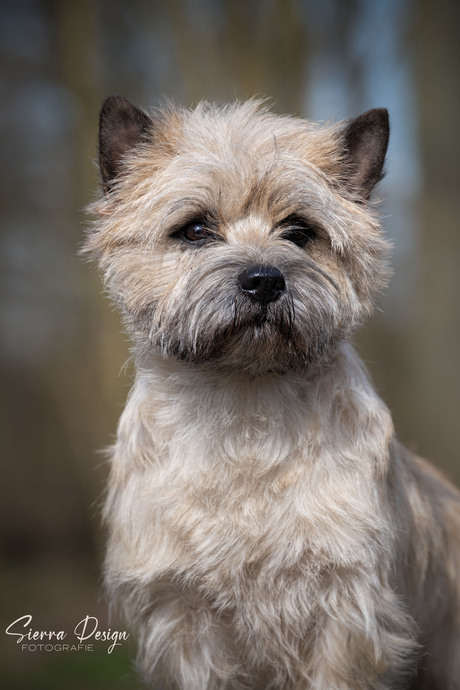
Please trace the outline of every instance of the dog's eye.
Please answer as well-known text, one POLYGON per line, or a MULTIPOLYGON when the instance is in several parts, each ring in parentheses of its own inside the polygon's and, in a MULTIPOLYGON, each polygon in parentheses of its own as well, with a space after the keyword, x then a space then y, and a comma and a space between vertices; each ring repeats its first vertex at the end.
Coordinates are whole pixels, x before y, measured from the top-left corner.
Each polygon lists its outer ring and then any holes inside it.
POLYGON ((281 238, 292 242, 300 247, 304 247, 308 242, 316 237, 316 232, 315 228, 302 220, 294 218, 289 218, 281 223, 281 227, 283 230, 281 234, 281 238))
POLYGON ((202 223, 198 222, 194 222, 186 226, 181 230, 180 234, 186 241, 194 243, 198 243, 202 244, 210 240, 217 239, 216 234, 202 223))

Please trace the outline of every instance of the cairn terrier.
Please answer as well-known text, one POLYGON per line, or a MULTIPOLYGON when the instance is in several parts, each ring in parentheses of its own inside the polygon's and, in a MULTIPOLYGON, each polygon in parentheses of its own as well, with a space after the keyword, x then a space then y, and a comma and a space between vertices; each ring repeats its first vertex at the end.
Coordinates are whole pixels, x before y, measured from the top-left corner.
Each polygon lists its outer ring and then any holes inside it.
POLYGON ((119 424, 105 506, 109 535, 105 575, 110 602, 138 638, 140 672, 155 688, 189 690, 373 690, 395 688, 460 689, 460 495, 435 470, 398 444, 389 411, 373 389, 365 369, 347 339, 371 309, 373 296, 386 280, 387 245, 369 197, 382 172, 389 134, 388 111, 377 108, 349 121, 322 127, 300 119, 273 115, 257 100, 223 107, 202 104, 190 111, 169 106, 148 116, 121 97, 109 97, 101 110, 99 152, 104 195, 92 208, 97 217, 85 246, 98 260, 111 296, 119 306, 135 349, 136 379, 119 424))

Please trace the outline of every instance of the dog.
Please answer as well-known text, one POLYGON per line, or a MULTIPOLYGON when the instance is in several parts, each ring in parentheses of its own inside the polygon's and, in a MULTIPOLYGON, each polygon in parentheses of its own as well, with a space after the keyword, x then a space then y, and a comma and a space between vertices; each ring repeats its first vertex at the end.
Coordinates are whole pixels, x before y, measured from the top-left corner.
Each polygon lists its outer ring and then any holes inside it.
POLYGON ((321 126, 298 118, 274 115, 258 100, 221 106, 202 103, 191 111, 170 105, 148 114, 118 95, 106 99, 100 115, 99 158, 103 195, 91 208, 96 218, 87 235, 84 249, 98 261, 108 292, 119 307, 133 345, 136 377, 118 428, 104 510, 108 533, 105 581, 111 607, 137 636, 139 669, 148 684, 178 690, 378 690, 398 688, 445 690, 460 689, 460 494, 429 464, 410 453, 396 440, 390 412, 375 391, 348 338, 371 311, 374 295, 386 284, 388 247, 370 194, 382 175, 389 134, 388 111, 378 108, 347 121, 321 126))

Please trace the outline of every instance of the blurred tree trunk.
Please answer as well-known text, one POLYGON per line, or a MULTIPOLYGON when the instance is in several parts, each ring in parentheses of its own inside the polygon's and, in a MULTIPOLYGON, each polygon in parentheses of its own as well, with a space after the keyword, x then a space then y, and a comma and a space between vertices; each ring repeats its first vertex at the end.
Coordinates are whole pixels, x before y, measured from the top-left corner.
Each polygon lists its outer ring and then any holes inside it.
POLYGON ((307 53, 309 46, 304 27, 303 8, 300 0, 274 0, 267 2, 260 0, 250 3, 243 0, 221 0, 220 5, 221 18, 219 24, 213 26, 209 15, 209 6, 201 9, 206 26, 200 28, 200 35, 195 34, 191 25, 190 6, 183 0, 170 0, 166 7, 179 62, 179 72, 182 76, 184 90, 183 97, 186 103, 195 103, 204 98, 232 101, 236 98, 267 97, 274 100, 277 108, 283 112, 302 114, 305 102, 307 53))
MULTIPOLYGON (((81 221, 75 223, 76 236, 75 251, 83 244, 83 226, 88 222, 83 207, 94 198, 99 182, 99 178, 94 162, 97 156, 98 117, 101 104, 102 83, 104 79, 102 59, 102 29, 99 4, 88 0, 76 3, 71 0, 56 0, 56 20, 62 81, 77 98, 77 123, 73 154, 75 187, 73 216, 81 221)), ((118 370, 127 357, 127 349, 121 331, 119 316, 108 306, 108 302, 100 296, 100 281, 94 268, 83 267, 81 277, 84 282, 79 287, 87 297, 87 316, 85 325, 88 329, 85 351, 75 352, 76 360, 73 370, 68 372, 74 383, 72 390, 84 391, 87 398, 81 408, 87 410, 98 401, 98 411, 87 415, 88 432, 92 433, 92 441, 104 439, 105 445, 108 433, 113 431, 114 420, 121 404, 120 385, 112 373, 118 370), (104 417, 104 410, 109 410, 114 416, 109 419, 104 417)), ((78 421, 74 434, 81 437, 78 421)), ((69 407, 69 421, 79 417, 73 415, 69 407)))
POLYGON ((55 0, 54 5, 59 60, 58 64, 59 76, 77 100, 76 126, 77 138, 73 152, 76 166, 74 171, 76 204, 79 209, 88 201, 88 192, 95 187, 96 177, 93 162, 96 152, 96 129, 97 117, 100 105, 99 98, 102 73, 100 44, 101 40, 98 11, 98 3, 94 3, 89 0, 81 0, 77 4, 71 0, 55 0))
POLYGON ((417 14, 414 35, 416 76, 419 101, 419 136, 423 171, 422 190, 418 212, 420 235, 420 248, 418 284, 420 308, 418 327, 414 335, 413 351, 414 377, 413 403, 415 415, 419 422, 421 447, 453 477, 460 481, 459 445, 460 441, 460 377, 459 354, 460 330, 460 242, 458 185, 459 181, 460 142, 458 116, 460 109, 459 67, 460 63, 460 44, 458 33, 460 22, 460 5, 452 0, 421 0, 414 5, 417 14))

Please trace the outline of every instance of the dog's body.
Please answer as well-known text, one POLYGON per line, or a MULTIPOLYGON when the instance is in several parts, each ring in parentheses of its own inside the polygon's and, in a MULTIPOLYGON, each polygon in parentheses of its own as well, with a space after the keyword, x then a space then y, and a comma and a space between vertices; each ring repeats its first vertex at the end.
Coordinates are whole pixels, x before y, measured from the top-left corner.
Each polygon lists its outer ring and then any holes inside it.
POLYGON ((346 338, 370 309, 372 296, 385 279, 385 245, 367 198, 381 174, 388 136, 387 113, 376 109, 346 124, 322 128, 295 119, 272 116, 253 103, 219 109, 200 107, 192 112, 170 110, 152 119, 119 97, 107 100, 101 115, 100 161, 106 196, 96 207, 101 219, 86 246, 98 255, 112 294, 119 303, 135 345, 137 378, 120 422, 105 510, 110 533, 105 577, 111 599, 138 636, 143 676, 180 690, 355 690, 397 688, 460 689, 460 499, 455 489, 396 442, 389 411, 375 393, 364 368, 346 338))

